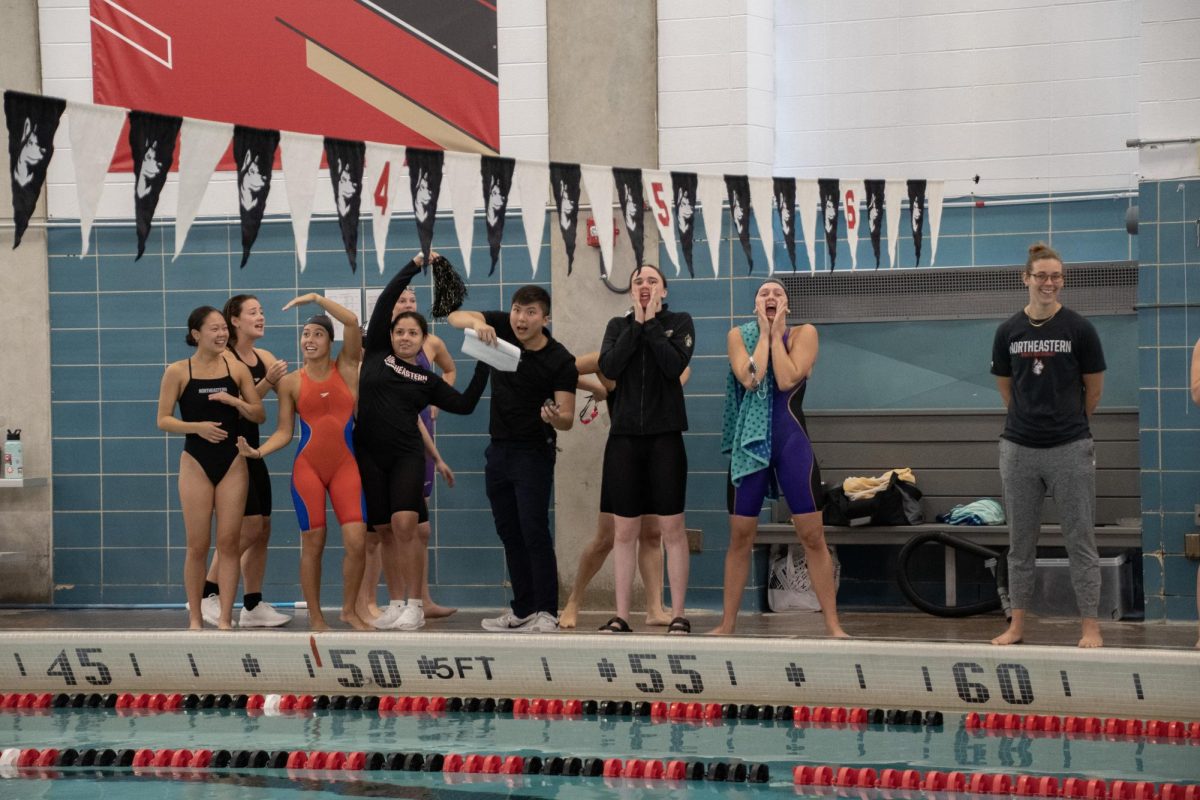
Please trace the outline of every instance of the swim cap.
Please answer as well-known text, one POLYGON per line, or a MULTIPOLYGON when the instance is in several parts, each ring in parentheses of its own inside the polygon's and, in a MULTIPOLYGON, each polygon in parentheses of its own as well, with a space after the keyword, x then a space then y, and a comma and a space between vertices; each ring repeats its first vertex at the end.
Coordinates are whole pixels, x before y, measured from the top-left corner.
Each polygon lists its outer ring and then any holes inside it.
POLYGON ((318 325, 324 328, 327 332, 331 340, 334 338, 334 331, 332 321, 326 314, 318 314, 309 318, 304 324, 306 326, 312 324, 318 325))

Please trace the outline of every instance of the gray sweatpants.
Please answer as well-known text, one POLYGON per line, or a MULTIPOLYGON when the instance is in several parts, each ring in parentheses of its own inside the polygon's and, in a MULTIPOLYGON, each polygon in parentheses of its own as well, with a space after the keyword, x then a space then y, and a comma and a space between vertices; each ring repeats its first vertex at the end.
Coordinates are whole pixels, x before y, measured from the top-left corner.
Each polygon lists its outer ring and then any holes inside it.
POLYGON ((1098 611, 1100 588, 1100 567, 1094 532, 1095 502, 1095 461, 1093 440, 1088 438, 1051 448, 1029 448, 1001 438, 999 446, 999 466, 1003 483, 1005 508, 1010 531, 1010 549, 1008 555, 1008 580, 1013 609, 1027 609, 1033 593, 1037 543, 1040 532, 1043 500, 1048 491, 1055 499, 1061 520, 1062 533, 1069 559, 1070 575, 1081 617, 1096 618, 1098 611))

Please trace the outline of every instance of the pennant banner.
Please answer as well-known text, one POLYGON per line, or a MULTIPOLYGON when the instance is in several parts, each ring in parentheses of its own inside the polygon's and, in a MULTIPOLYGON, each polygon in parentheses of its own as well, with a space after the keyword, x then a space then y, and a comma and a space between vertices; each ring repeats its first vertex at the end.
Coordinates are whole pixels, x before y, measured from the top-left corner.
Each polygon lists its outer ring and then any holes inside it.
POLYGON ((613 231, 612 208, 613 180, 609 167, 593 165, 581 165, 582 180, 588 194, 593 219, 602 257, 601 270, 602 276, 607 276, 610 272, 613 262, 613 231))
POLYGON ((889 269, 897 267, 897 252, 900 230, 900 221, 902 205, 905 189, 904 181, 888 180, 885 184, 884 191, 889 262, 889 269))
POLYGON ((693 249, 695 226, 695 213, 698 201, 697 196, 698 179, 696 173, 678 172, 671 173, 675 227, 683 257, 691 277, 695 276, 693 261, 693 249))
POLYGON ((880 246, 881 232, 883 227, 885 203, 885 180, 865 180, 864 186, 867 227, 875 259, 875 269, 879 269, 881 250, 880 246))
POLYGON ((385 269, 385 260, 389 226, 394 212, 396 200, 399 196, 399 188, 404 168, 405 150, 402 146, 366 142, 364 173, 365 182, 364 187, 368 193, 372 220, 372 231, 379 272, 383 273, 385 269))
POLYGON ((781 230, 793 272, 796 270, 795 246, 795 228, 796 182, 794 178, 773 178, 774 203, 779 215, 781 230))
POLYGON ((734 175, 725 175, 724 178, 727 188, 733 231, 739 240, 748 263, 748 271, 753 272, 753 265, 750 240, 750 212, 751 208, 749 183, 746 176, 734 175))
POLYGON ((237 126, 234 131, 234 157, 237 165, 239 208, 243 254, 240 266, 244 268, 259 231, 270 189, 274 160, 280 137, 279 131, 237 126))
POLYGON ((769 275, 774 274, 774 231, 772 219, 773 195, 772 179, 764 177, 749 177, 750 200, 754 218, 757 223, 760 237, 765 251, 769 275))
POLYGON ((914 266, 919 266, 921 257, 926 201, 926 181, 922 179, 911 179, 907 181, 910 216, 910 223, 915 252, 915 261, 914 266))
MULTIPOLYGON (((474 230, 474 214, 479 205, 479 194, 478 190, 481 171, 480 157, 476 154, 457 153, 446 151, 444 165, 444 189, 449 189, 449 199, 460 250, 462 254, 464 272, 469 278, 471 269, 470 262, 474 230)), ((368 151, 368 164, 371 159, 368 151)))
POLYGON ((48 166, 54 154, 54 138, 61 118, 66 108, 66 100, 27 94, 9 90, 4 92, 4 108, 9 137, 9 158, 15 233, 14 249, 19 245, 34 210, 44 184, 48 166))
MULTIPOLYGON (((514 181, 520 200, 523 225, 530 257, 533 277, 537 274, 546 219, 546 211, 549 195, 549 171, 545 162, 518 161, 514 171, 514 181)), ((575 175, 575 202, 573 207, 577 209, 579 175, 575 175)), ((574 236, 573 228, 571 243, 573 250, 574 236)))
POLYGON ((799 211, 803 236, 808 260, 810 273, 815 273, 815 240, 817 221, 817 212, 820 199, 820 193, 817 181, 809 179, 796 180, 796 205, 799 211))
POLYGON ((829 271, 833 271, 836 265, 837 245, 839 230, 840 213, 839 208, 840 198, 840 186, 837 179, 818 179, 820 211, 829 260, 829 271))
POLYGON ((298 262, 302 273, 306 266, 307 241, 315 191, 324 144, 320 137, 289 132, 281 132, 281 155, 282 167, 285 177, 285 189, 288 200, 298 262))
POLYGON ((675 274, 679 276, 681 269, 675 247, 675 241, 669 176, 665 171, 646 170, 642 172, 643 187, 645 194, 652 198, 653 205, 652 214, 664 248, 675 269, 675 274))
POLYGON ((408 148, 407 153, 412 206, 418 232, 419 241, 425 261, 429 261, 442 178, 444 157, 443 151, 408 148))
MULTIPOLYGON (((580 165, 552 162, 550 166, 550 180, 556 207, 558 223, 563 238, 568 260, 568 275, 572 272, 576 238, 580 194, 581 172, 580 165)), ((522 190, 522 202, 523 212, 528 216, 524 210, 529 205, 522 190)))
POLYGON ((86 256, 90 247, 90 232, 104 183, 120 133, 127 117, 125 109, 68 101, 67 124, 74 168, 82 237, 81 256, 86 256))
POLYGON ((636 267, 644 264, 644 229, 645 207, 642 185, 642 173, 640 169, 614 167, 612 171, 616 186, 626 229, 629 234, 634 253, 636 267))
MULTIPOLYGON (((507 208, 509 204, 515 160, 508 158, 486 156, 481 159, 480 170, 481 175, 486 227, 491 259, 489 275, 493 274, 499 258, 507 208)), ((542 207, 544 213, 544 203, 542 207)))
POLYGON ((934 265, 936 258, 941 216, 944 197, 944 181, 928 181, 926 188, 926 214, 929 223, 930 237, 930 266, 934 265))
POLYGON ((181 127, 178 194, 175 230, 175 242, 173 260, 178 258, 183 248, 190 228, 199 211, 202 200, 217 164, 228 148, 234 127, 230 124, 196 120, 185 118, 181 127))
POLYGON ((723 199, 726 193, 723 180, 720 176, 703 174, 697 176, 697 198, 702 210, 714 277, 719 274, 719 258, 722 239, 723 215, 722 210, 723 199))
POLYGON ((130 114, 129 143, 133 157, 137 243, 137 260, 142 257, 159 197, 174 159, 176 141, 182 124, 182 118, 161 115, 133 110, 130 114))
POLYGON ((857 251, 861 220, 859 212, 859 202, 863 195, 863 185, 861 181, 843 181, 841 185, 843 212, 846 223, 847 238, 852 263, 851 270, 857 270, 857 251))
POLYGON ((365 143, 325 137, 324 146, 339 224, 345 249, 353 272, 356 272, 358 227, 362 195, 362 185, 365 157, 365 143))

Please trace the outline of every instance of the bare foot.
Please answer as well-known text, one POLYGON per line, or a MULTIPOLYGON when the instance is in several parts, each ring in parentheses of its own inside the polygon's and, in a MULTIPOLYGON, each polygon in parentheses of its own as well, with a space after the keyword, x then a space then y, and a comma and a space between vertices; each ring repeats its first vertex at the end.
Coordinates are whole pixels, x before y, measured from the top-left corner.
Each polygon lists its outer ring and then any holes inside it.
POLYGON ((439 619, 448 617, 456 613, 458 608, 444 607, 427 600, 424 604, 424 615, 426 619, 439 619))
POLYGON ((1098 622, 1093 619, 1085 619, 1082 624, 1082 635, 1077 647, 1082 648, 1095 648, 1103 646, 1103 641, 1098 622))
MULTIPOLYGON (((204 628, 202 620, 200 621, 189 621, 188 630, 203 630, 204 628)), ((1200 644, 1197 645, 1200 646, 1200 644)))
POLYGON ((559 615, 559 629, 574 629, 577 625, 578 606, 573 602, 569 601, 559 615))
POLYGON ((828 634, 831 638, 846 639, 852 638, 849 634, 844 631, 838 623, 832 626, 827 626, 827 630, 828 634))
POLYGON ((234 630, 234 625, 233 627, 232 622, 220 621, 217 627, 219 630, 226 631, 230 631, 234 630))
POLYGON ((721 625, 707 632, 710 635, 733 635, 735 632, 735 625, 722 623, 721 625))
POLYGON ((666 610, 660 608, 656 610, 650 609, 646 612, 645 625, 652 626, 665 627, 669 625, 673 618, 666 610))
POLYGON ((377 605, 359 602, 355 608, 355 614, 361 619, 369 621, 375 619, 381 613, 377 605))
POLYGON ((999 636, 991 640, 992 645, 1002 646, 1020 644, 1023 640, 1022 629, 1011 627, 999 636))
POLYGON ((350 626, 353 630, 368 631, 375 630, 372 626, 367 623, 357 614, 352 611, 343 610, 339 616, 339 619, 350 626))
POLYGON ((309 630, 320 632, 331 630, 323 616, 309 617, 309 630))

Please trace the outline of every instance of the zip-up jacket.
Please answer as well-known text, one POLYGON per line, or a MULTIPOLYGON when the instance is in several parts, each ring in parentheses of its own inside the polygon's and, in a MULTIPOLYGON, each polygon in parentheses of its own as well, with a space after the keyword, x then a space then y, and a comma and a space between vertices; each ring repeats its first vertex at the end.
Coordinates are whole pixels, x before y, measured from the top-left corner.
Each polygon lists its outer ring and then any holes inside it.
POLYGON ((644 323, 635 322, 632 310, 622 317, 614 317, 607 325, 599 359, 599 367, 604 376, 616 382, 616 387, 608 398, 612 435, 647 435, 688 430, 681 377, 693 354, 695 332, 692 318, 685 312, 670 312, 665 303, 659 313, 644 323))

